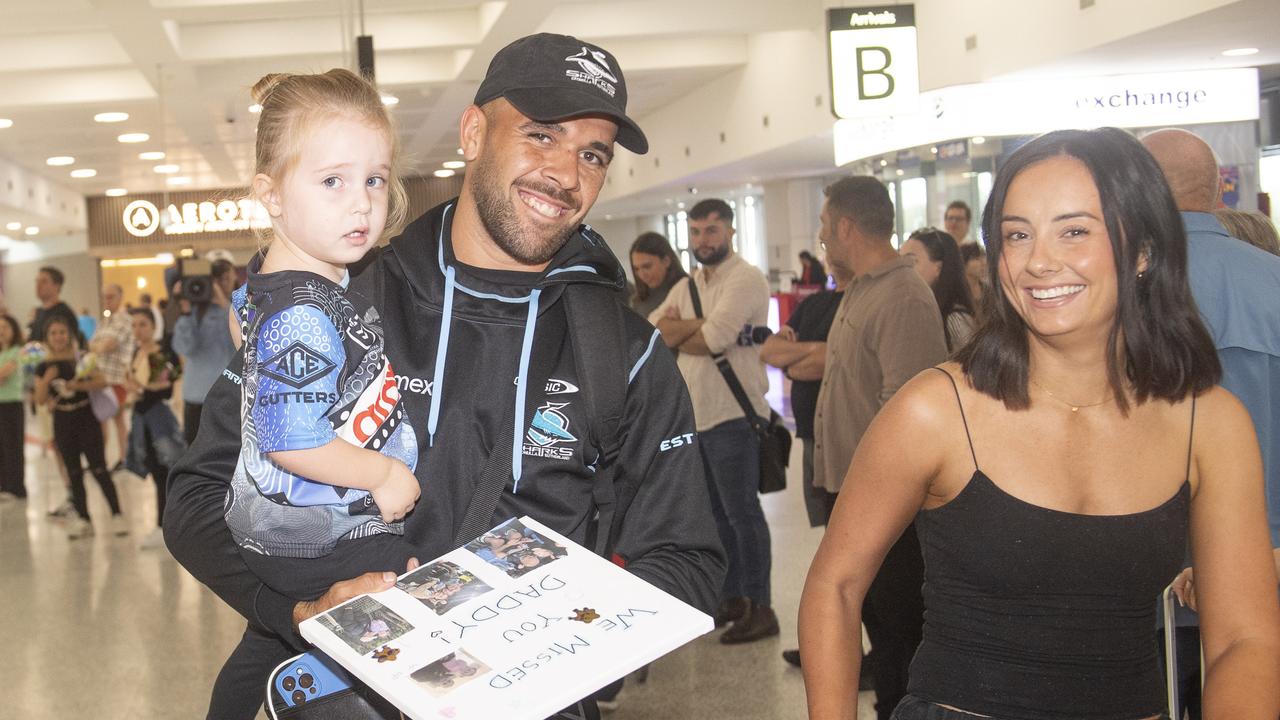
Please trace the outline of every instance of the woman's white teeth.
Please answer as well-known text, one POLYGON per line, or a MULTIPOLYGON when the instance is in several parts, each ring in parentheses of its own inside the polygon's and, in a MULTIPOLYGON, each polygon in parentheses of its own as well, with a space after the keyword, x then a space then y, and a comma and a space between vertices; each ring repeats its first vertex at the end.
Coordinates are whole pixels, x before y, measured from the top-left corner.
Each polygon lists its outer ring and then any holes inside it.
POLYGON ((1060 286, 1044 289, 1033 289, 1030 291, 1033 298, 1041 300, 1052 299, 1078 293, 1084 289, 1085 285, 1071 285, 1069 286, 1060 286))
POLYGON ((524 203, 529 207, 545 217, 552 218, 560 217, 561 212, 560 208, 541 201, 529 195, 522 195, 521 197, 524 203))

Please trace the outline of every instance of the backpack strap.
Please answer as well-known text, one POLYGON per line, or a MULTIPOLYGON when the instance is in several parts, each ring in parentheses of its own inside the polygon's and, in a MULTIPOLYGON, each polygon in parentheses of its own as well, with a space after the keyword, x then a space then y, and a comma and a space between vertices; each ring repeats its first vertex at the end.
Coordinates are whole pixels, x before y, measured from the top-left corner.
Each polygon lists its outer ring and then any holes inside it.
POLYGON ((565 288, 564 301, 570 342, 580 386, 589 411, 588 441, 597 454, 590 464, 596 475, 592 492, 597 514, 588 529, 586 542, 598 554, 610 559, 624 514, 638 489, 639 480, 629 478, 618 472, 616 461, 622 442, 620 430, 628 383, 627 359, 635 353, 626 337, 624 310, 618 293, 611 288, 590 284, 576 284, 565 288))

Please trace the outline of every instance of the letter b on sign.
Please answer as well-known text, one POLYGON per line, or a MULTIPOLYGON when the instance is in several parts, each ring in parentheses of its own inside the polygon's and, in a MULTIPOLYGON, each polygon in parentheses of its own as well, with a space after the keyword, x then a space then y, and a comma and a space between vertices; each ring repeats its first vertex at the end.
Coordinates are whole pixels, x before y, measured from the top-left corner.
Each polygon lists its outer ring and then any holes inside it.
POLYGON ((840 118, 856 118, 918 113, 919 91, 917 41, 913 5, 832 9, 828 11, 829 46, 831 67, 833 113, 840 118))
POLYGON ((856 51, 857 63, 857 87, 859 100, 878 100, 891 96, 896 88, 893 76, 887 72, 892 63, 892 55, 889 49, 884 47, 858 47, 856 51))

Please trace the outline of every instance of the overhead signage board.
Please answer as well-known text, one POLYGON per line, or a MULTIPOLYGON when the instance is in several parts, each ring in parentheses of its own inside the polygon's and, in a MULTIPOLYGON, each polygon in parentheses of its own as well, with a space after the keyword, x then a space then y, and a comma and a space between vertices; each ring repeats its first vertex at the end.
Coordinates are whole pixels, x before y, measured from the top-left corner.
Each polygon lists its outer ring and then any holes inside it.
POLYGON ((1256 120, 1259 116, 1259 73, 1254 67, 1169 73, 1049 79, 953 86, 920 94, 918 111, 885 117, 837 120, 833 131, 836 166, 898 150, 961 138, 1036 135, 1058 129, 1103 127, 1142 128, 1256 120))
POLYGON ((146 238, 159 231, 166 235, 173 235, 244 231, 254 229, 265 229, 270 227, 270 219, 264 207, 256 201, 250 199, 171 203, 163 212, 147 198, 130 201, 122 213, 123 228, 132 236, 146 238))
POLYGON ((918 45, 913 4, 828 9, 827 13, 829 58, 832 87, 832 110, 837 118, 864 118, 916 111, 919 99, 918 45))

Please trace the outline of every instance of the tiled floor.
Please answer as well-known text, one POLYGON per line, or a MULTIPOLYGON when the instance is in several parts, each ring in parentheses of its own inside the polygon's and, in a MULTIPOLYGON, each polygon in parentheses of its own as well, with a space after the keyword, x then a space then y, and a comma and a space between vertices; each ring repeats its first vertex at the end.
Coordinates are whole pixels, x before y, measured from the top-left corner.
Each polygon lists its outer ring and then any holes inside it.
MULTIPOLYGON (((85 718, 98 720, 203 718, 213 677, 243 629, 243 621, 182 569, 163 549, 140 550, 139 541, 154 526, 154 487, 123 471, 115 476, 133 534, 123 538, 111 536, 106 522, 98 522, 93 539, 68 541, 60 523, 45 515, 66 496, 53 461, 28 445, 28 502, 0 505, 0 679, 0 717, 31 720, 85 718)), ((654 663, 647 684, 628 684, 612 720, 667 718, 790 720, 806 717, 800 671, 784 666, 779 650, 795 646, 796 610, 803 579, 821 533, 807 527, 799 486, 799 447, 797 443, 788 491, 764 498, 773 534, 774 563, 773 592, 782 627, 781 637, 742 646, 722 646, 711 634, 654 663)), ((88 480, 91 515, 105 519, 108 511, 95 482, 88 480)), ((865 696, 860 717, 875 717, 865 696)))

